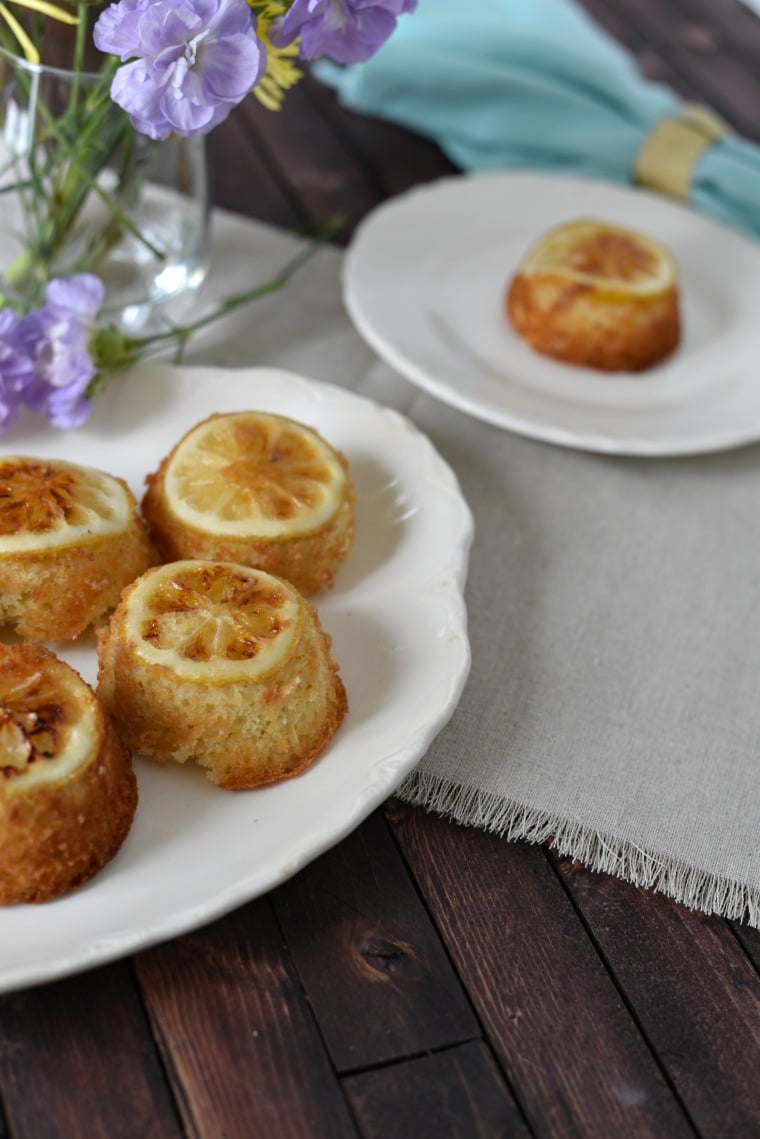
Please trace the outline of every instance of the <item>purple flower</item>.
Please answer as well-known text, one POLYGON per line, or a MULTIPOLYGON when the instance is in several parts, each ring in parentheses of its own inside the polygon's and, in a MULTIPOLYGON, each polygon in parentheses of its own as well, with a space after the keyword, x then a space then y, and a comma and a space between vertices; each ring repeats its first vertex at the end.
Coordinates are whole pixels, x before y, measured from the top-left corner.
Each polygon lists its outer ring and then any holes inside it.
POLYGON ((310 60, 325 56, 344 64, 362 62, 370 58, 395 30, 398 16, 414 10, 418 0, 295 0, 286 14, 272 22, 269 33, 272 45, 282 48, 300 36, 300 54, 303 59, 310 60))
POLYGON ((34 365, 34 377, 23 392, 23 403, 45 415, 53 426, 65 428, 80 426, 90 413, 90 402, 84 394, 96 371, 89 348, 95 317, 104 299, 105 290, 102 282, 94 275, 81 274, 62 279, 51 280, 46 289, 46 303, 40 309, 21 318, 17 327, 22 348, 34 365))
POLYGON ((23 392, 33 378, 34 366, 29 356, 24 353, 19 336, 19 319, 12 310, 4 309, 0 311, 0 430, 5 430, 15 421, 18 409, 23 401, 23 392))
POLYGON ((93 30, 97 48, 129 61, 116 72, 111 89, 112 99, 129 113, 134 128, 154 139, 163 140, 173 133, 188 137, 210 132, 245 97, 260 79, 266 67, 266 52, 257 38, 251 10, 245 0, 120 0, 102 13, 93 30))
POLYGON ((95 44, 100 50, 117 55, 124 62, 141 54, 140 48, 141 44, 139 25, 142 14, 148 8, 149 0, 121 0, 121 2, 112 4, 100 14, 93 30, 93 37, 95 44))

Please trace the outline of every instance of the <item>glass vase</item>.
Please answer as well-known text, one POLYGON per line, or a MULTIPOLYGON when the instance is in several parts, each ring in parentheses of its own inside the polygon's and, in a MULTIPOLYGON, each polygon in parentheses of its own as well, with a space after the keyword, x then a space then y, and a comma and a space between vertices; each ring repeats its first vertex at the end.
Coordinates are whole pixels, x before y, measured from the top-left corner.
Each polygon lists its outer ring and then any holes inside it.
POLYGON ((150 332, 182 317, 205 275, 209 258, 210 226, 207 165, 204 139, 174 137, 158 143, 135 131, 125 113, 111 101, 109 92, 114 63, 108 56, 100 73, 80 73, 31 63, 0 50, 0 293, 19 311, 29 311, 43 302, 46 282, 52 278, 90 271, 102 279, 107 290, 102 316, 127 333, 150 332))

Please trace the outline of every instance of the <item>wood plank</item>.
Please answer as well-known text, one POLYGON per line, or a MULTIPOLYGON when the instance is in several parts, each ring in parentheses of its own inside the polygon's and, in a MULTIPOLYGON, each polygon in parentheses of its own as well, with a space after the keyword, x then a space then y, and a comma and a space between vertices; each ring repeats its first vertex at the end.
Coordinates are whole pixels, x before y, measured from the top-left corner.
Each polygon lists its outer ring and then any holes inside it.
POLYGON ((343 1086, 364 1139, 517 1139, 530 1139, 530 1133, 487 1047, 481 1042, 472 1042, 445 1051, 344 1079, 343 1086))
POLYGON ((124 962, 65 980, 0 998, 0 1088, 11 1139, 164 1139, 181 1139, 183 1133, 130 965, 124 962))
POLYGON ((579 0, 595 22, 615 40, 628 49, 633 57, 642 76, 654 82, 663 83, 682 97, 694 100, 698 97, 698 90, 691 82, 672 67, 667 57, 655 50, 624 17, 619 10, 616 0, 579 0))
POLYGON ((263 108, 255 98, 248 98, 238 110, 250 139, 254 139, 267 166, 313 227, 323 226, 339 212, 346 218, 345 240, 356 224, 379 201, 379 194, 362 168, 325 119, 307 98, 299 85, 290 92, 282 109, 276 113, 263 108))
POLYGON ((750 959, 753 963, 756 970, 760 975, 760 929, 750 927, 746 925, 737 923, 730 923, 732 930, 750 959))
POLYGON ((311 76, 306 76, 303 85, 304 94, 343 141, 347 151, 355 155, 356 161, 362 165, 382 198, 395 195, 417 185, 457 172, 457 168, 441 151, 435 142, 413 133, 394 123, 358 114, 340 106, 335 92, 311 76))
POLYGON ((652 892, 640 890, 609 875, 593 874, 571 861, 561 860, 559 868, 590 929, 631 1004, 642 1029, 662 1062, 676 1091, 703 1139, 755 1139, 760 1133, 760 979, 726 922, 688 909, 652 892))
POLYGON ((702 100, 724 115, 737 130, 751 138, 760 138, 760 123, 757 112, 760 102, 760 78, 757 67, 752 67, 726 48, 712 24, 690 17, 674 7, 671 0, 648 0, 645 5, 636 0, 616 0, 617 9, 660 54, 667 57, 674 70, 680 73, 700 92, 702 100))
POLYGON ((244 108, 238 108, 211 135, 207 141, 211 184, 211 198, 216 205, 290 230, 302 228, 307 219, 294 200, 286 194, 281 183, 275 176, 259 152, 247 128, 244 108))
POLYGON ((434 928, 415 891, 382 815, 376 811, 358 830, 275 892, 272 903, 325 1042, 338 1073, 370 1066, 480 1036, 480 1028, 434 928))
POLYGON ((342 1092, 330 1065, 267 900, 261 899, 206 928, 139 955, 135 962, 153 1026, 169 1068, 187 1132, 196 1139, 250 1139, 255 1134, 271 1139, 301 1139, 308 1134, 343 1139, 356 1135, 342 1092))
POLYGON ((613 1135, 635 1135, 637 1139, 676 1139, 694 1134, 541 848, 512 843, 475 829, 453 826, 429 813, 393 804, 391 819, 402 849, 437 922, 528 1124, 538 1138, 581 1134, 586 1139, 608 1139, 613 1135))
POLYGON ((752 68, 756 68, 760 45, 760 19, 756 13, 738 0, 679 0, 679 6, 688 22, 699 29, 697 36, 704 35, 703 29, 708 29, 712 42, 719 44, 722 50, 729 52, 744 60, 752 68))

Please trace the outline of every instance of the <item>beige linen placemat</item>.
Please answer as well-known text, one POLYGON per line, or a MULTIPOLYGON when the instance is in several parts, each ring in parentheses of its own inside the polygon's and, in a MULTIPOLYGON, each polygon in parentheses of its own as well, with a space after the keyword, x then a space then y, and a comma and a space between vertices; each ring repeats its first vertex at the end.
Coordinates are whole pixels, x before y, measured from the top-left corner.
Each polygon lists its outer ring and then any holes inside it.
MULTIPOLYGON (((611 458, 550 447, 486 425, 431 399, 381 364, 355 333, 342 307, 339 281, 340 253, 324 249, 301 273, 286 292, 228 320, 193 352, 187 363, 280 365, 357 391, 406 413, 431 439, 457 474, 476 521, 467 592, 473 666, 459 708, 400 792, 402 798, 513 839, 548 842, 589 866, 659 890, 691 906, 760 924, 760 446, 717 455, 667 460, 611 458)), ((222 213, 215 219, 216 268, 208 287, 211 294, 240 289, 250 278, 250 265, 273 271, 293 247, 292 238, 222 213)))

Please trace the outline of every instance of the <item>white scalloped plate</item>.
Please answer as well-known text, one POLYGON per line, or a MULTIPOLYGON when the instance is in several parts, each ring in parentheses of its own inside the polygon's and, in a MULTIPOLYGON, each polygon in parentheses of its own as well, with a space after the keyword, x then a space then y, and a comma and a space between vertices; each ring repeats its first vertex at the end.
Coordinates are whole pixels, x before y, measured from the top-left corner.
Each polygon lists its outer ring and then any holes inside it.
MULTIPOLYGON (((236 793, 215 789, 197 769, 163 768, 137 761, 140 800, 133 828, 117 857, 86 887, 53 903, 0 909, 0 992, 16 989, 88 968, 198 927, 275 887, 351 831, 400 784, 453 713, 470 668, 463 590, 472 531, 471 515, 452 473, 425 436, 399 414, 346 391, 267 367, 237 370, 143 366, 116 381, 98 399, 88 425, 75 432, 57 432, 28 417, 3 438, 0 451, 55 456, 88 463, 124 477, 140 497, 144 479, 185 430, 215 410, 258 408, 283 413, 312 425, 347 455, 358 495, 356 543, 331 592, 315 599, 349 693, 349 715, 326 751, 304 776, 261 790, 236 793)), ((93 640, 79 646, 52 646, 92 683, 97 672, 93 640)))
POLYGON ((730 448, 760 439, 760 385, 757 378, 757 315, 760 304, 760 245, 678 203, 643 190, 577 177, 510 171, 448 177, 414 189, 382 204, 361 223, 344 259, 343 282, 345 305, 360 334, 392 367, 429 394, 473 416, 514 432, 555 444, 606 453, 651 456, 694 454, 730 448), (503 301, 506 286, 526 250, 548 229, 577 217, 594 217, 643 231, 671 248, 680 270, 683 325, 682 343, 672 356, 646 373, 608 375, 558 362, 535 352, 508 326, 503 301))

